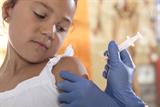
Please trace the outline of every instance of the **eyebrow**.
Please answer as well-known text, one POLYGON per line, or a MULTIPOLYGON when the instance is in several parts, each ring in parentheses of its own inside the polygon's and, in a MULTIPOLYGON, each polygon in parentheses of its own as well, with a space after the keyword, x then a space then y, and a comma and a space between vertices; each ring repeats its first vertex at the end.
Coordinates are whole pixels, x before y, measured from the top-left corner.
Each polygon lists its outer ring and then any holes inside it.
MULTIPOLYGON (((50 7, 44 3, 39 1, 35 1, 35 3, 42 5, 50 11, 53 12, 55 11, 50 7)), ((71 19, 68 17, 66 16, 62 19, 70 23, 72 23, 71 19)))
POLYGON ((39 1, 35 1, 35 3, 42 5, 50 11, 53 12, 53 9, 44 3, 39 1))

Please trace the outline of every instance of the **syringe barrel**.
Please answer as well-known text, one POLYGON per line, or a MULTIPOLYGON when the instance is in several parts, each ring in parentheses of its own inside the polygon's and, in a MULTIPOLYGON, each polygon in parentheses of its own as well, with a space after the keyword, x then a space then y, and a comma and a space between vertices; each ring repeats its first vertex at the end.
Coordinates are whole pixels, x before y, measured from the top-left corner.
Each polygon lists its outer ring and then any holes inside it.
POLYGON ((142 36, 138 31, 137 34, 134 36, 128 39, 122 43, 118 46, 119 50, 120 51, 121 51, 128 48, 129 47, 133 44, 134 44, 135 41, 142 38, 142 36))

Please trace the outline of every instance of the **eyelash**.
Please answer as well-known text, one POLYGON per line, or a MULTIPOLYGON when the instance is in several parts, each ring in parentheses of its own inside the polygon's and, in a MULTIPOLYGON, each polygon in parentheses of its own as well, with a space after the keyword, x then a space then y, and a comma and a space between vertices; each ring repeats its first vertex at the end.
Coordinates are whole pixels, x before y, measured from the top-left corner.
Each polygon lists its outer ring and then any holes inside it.
POLYGON ((56 25, 57 32, 66 32, 66 30, 62 27, 60 25, 56 25))
MULTIPOLYGON (((56 25, 57 32, 66 32, 66 30, 62 27, 60 25, 56 25)), ((46 15, 41 15, 35 12, 33 13, 40 19, 45 19, 46 17, 46 15)))
POLYGON ((33 13, 40 19, 45 19, 46 17, 46 15, 41 15, 35 12, 33 13))

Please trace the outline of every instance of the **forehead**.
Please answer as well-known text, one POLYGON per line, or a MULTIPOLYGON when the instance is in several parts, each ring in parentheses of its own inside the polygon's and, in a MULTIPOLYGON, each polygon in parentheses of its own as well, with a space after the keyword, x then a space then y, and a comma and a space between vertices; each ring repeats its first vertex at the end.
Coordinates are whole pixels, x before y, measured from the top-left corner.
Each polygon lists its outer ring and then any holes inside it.
POLYGON ((50 12, 56 14, 58 16, 62 17, 66 17, 68 19, 70 18, 71 20, 73 16, 76 8, 75 1, 73 0, 20 0, 18 1, 22 3, 23 1, 23 5, 21 5, 22 8, 24 4, 25 5, 27 5, 25 6, 31 5, 35 7, 39 5, 40 5, 44 7, 50 12))
POLYGON ((26 1, 34 3, 38 3, 39 2, 44 4, 52 8, 59 8, 60 11, 62 9, 67 10, 65 9, 69 10, 67 9, 74 10, 75 6, 75 4, 74 0, 26 0, 26 1))

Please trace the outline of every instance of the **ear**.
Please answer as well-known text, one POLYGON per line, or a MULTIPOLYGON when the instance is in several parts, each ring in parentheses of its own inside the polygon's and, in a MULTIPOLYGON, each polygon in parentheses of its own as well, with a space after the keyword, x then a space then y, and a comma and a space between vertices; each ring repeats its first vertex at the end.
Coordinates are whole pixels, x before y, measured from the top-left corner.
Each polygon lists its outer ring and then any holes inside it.
POLYGON ((8 1, 6 1, 3 3, 2 10, 2 16, 4 21, 8 23, 9 23, 9 22, 11 15, 11 8, 12 10, 11 6, 8 1))

